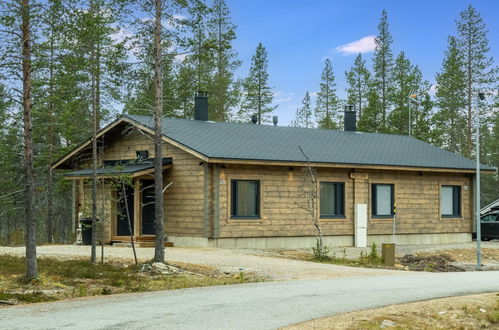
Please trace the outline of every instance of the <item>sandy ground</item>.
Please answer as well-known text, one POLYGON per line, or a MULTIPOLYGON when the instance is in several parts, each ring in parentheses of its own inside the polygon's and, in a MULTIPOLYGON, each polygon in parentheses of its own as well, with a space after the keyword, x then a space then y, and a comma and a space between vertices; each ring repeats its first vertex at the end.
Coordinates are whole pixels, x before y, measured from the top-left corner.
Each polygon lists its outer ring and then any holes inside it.
POLYGON ((490 315, 496 312, 499 301, 499 293, 485 294, 437 299, 405 304, 393 305, 369 310, 347 313, 301 323, 282 328, 288 330, 317 329, 368 329, 396 327, 398 329, 478 329, 482 328, 499 329, 499 324, 492 324, 489 320, 490 315))
MULTIPOLYGON (((272 280, 310 280, 343 277, 400 274, 411 273, 394 270, 357 268, 328 264, 323 264, 297 260, 253 255, 245 251, 199 248, 183 248, 175 247, 166 249, 166 260, 170 261, 204 265, 215 267, 223 272, 230 273, 248 272, 272 280)), ((90 257, 90 246, 62 245, 43 245, 36 248, 38 257, 72 258, 77 257, 90 257)), ((133 257, 132 248, 104 246, 105 259, 126 259, 130 261, 133 257)), ((24 247, 2 247, 0 249, 0 254, 6 254, 22 256, 26 252, 24 247)), ((144 260, 152 259, 154 252, 154 248, 137 248, 137 255, 139 259, 144 260)), ((100 247, 97 255, 100 259, 100 247)))

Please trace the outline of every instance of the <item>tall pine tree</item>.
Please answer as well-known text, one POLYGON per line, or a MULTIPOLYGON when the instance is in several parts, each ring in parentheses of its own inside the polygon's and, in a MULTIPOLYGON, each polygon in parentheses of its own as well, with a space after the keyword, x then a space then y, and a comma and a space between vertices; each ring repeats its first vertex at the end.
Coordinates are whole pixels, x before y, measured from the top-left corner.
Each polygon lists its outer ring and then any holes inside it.
POLYGON ((359 53, 356 58, 353 66, 350 70, 345 73, 348 85, 347 91, 348 103, 351 105, 355 105, 359 117, 359 121, 362 117, 362 111, 367 105, 367 101, 370 85, 371 74, 367 68, 361 54, 359 53))
POLYGON ((260 124, 270 121, 270 114, 278 107, 272 105, 273 97, 273 93, 272 89, 268 84, 268 80, 269 76, 268 71, 268 65, 267 52, 262 43, 259 43, 253 56, 250 69, 249 74, 243 82, 243 93, 244 99, 238 116, 243 116, 242 121, 248 122, 253 114, 257 114, 257 123, 260 124))
POLYGON ((211 120, 224 121, 231 119, 231 110, 237 103, 238 92, 237 86, 234 82, 234 70, 238 68, 241 63, 237 58, 237 54, 231 45, 236 36, 235 31, 236 27, 231 21, 229 8, 224 0, 214 0, 211 12, 211 16, 208 22, 209 36, 213 44, 213 58, 214 72, 209 89, 210 93, 209 103, 210 115, 211 120))
MULTIPOLYGON (((483 20, 480 15, 474 7, 469 5, 467 9, 460 13, 457 23, 458 36, 457 40, 460 51, 463 57, 465 76, 466 74, 466 84, 465 89, 466 93, 467 125, 466 139, 467 139, 465 155, 469 156, 472 154, 473 144, 472 140, 473 122, 472 115, 473 109, 478 108, 477 97, 478 92, 496 88, 495 84, 497 81, 497 69, 494 65, 494 59, 488 55, 490 49, 487 35, 488 31, 483 20)), ((483 112, 482 116, 490 119, 491 111, 483 112)))
POLYGON ((329 58, 325 60, 324 68, 321 75, 320 89, 317 95, 315 113, 319 127, 329 129, 337 129, 340 127, 339 122, 340 117, 338 113, 340 102, 336 94, 336 86, 334 73, 330 59, 329 58))
POLYGON ((387 16, 387 12, 383 9, 381 16, 380 22, 378 25, 378 34, 375 40, 376 45, 375 49, 373 62, 374 66, 374 84, 380 99, 379 109, 375 110, 380 112, 381 118, 381 126, 378 131, 387 131, 387 117, 389 113, 391 103, 390 96, 393 83, 392 77, 393 65, 393 56, 391 48, 392 41, 392 36, 389 30, 389 26, 387 16))
POLYGON ((466 76, 464 71, 463 58, 458 49, 456 38, 452 36, 448 38, 448 45, 443 62, 441 72, 436 74, 436 92, 435 97, 438 110, 433 117, 433 121, 436 135, 438 138, 437 145, 455 153, 465 154, 466 148, 466 139, 462 138, 466 136, 466 117, 465 113, 466 101, 466 76))

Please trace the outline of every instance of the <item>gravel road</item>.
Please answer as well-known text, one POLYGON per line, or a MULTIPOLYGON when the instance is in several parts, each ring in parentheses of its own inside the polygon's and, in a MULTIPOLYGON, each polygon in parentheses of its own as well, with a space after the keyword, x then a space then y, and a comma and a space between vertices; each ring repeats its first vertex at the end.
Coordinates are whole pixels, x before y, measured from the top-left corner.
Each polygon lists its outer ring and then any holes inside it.
POLYGON ((369 277, 340 278, 325 280, 274 282, 257 283, 217 287, 211 287, 133 294, 127 294, 12 307, 0 309, 0 329, 7 329, 160 329, 273 329, 296 323, 337 314, 395 304, 444 297, 499 291, 499 272, 469 272, 465 273, 423 273, 404 275, 369 277))
MULTIPOLYGON (((274 280, 303 280, 324 279, 342 277, 367 276, 397 274, 401 273, 406 274, 407 272, 392 270, 357 268, 328 264, 324 264, 281 258, 251 255, 248 251, 196 248, 181 248, 175 247, 166 249, 167 261, 201 264, 215 267, 222 271, 230 273, 249 272, 274 280)), ((90 246, 60 245, 44 245, 37 247, 37 256, 42 257, 69 258, 90 256, 90 246)), ((132 259, 133 255, 131 248, 105 246, 105 259, 132 259)), ((0 247, 0 254, 24 255, 25 247, 0 247)), ((154 248, 137 248, 137 254, 139 259, 145 260, 152 259, 154 252, 154 248)), ((97 254, 100 255, 100 249, 97 254)))

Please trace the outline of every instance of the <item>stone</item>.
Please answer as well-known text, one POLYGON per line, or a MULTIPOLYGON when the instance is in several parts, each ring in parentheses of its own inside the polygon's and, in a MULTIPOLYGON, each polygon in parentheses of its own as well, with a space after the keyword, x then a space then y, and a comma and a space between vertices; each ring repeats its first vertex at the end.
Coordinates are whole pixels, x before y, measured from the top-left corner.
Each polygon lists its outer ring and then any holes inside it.
POLYGON ((395 326, 395 322, 391 321, 391 320, 386 319, 382 321, 380 327, 382 328, 386 328, 395 326))

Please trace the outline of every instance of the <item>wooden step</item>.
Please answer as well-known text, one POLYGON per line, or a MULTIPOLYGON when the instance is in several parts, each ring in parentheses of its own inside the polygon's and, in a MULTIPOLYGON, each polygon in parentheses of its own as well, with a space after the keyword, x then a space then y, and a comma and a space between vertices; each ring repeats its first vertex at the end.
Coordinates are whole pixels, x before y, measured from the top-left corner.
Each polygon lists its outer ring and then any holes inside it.
MULTIPOLYGON (((155 242, 138 242, 138 246, 141 247, 155 247, 155 242)), ((174 246, 173 242, 165 242, 165 247, 174 247, 174 246)))

